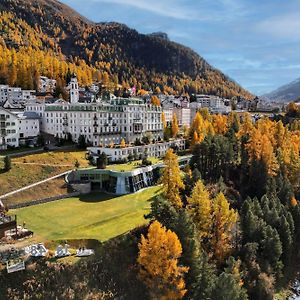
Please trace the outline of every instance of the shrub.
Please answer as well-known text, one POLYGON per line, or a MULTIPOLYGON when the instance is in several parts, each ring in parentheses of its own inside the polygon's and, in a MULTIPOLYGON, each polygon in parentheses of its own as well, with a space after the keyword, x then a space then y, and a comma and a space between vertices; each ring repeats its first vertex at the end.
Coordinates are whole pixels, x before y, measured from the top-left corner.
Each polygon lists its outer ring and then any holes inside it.
POLYGON ((11 168, 11 160, 10 156, 5 156, 4 159, 4 171, 6 171, 6 172, 10 170, 11 168))

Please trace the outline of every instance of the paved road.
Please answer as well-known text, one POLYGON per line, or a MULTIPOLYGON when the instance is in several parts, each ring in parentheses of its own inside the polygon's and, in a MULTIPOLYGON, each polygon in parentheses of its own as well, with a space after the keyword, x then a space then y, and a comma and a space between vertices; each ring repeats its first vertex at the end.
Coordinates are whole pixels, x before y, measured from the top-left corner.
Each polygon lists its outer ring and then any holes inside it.
POLYGON ((63 176, 71 172, 73 170, 69 170, 69 171, 64 172, 49 178, 35 183, 25 187, 19 189, 8 193, 0 196, 0 202, 1 204, 1 199, 3 199, 7 197, 11 196, 17 193, 31 188, 41 184, 49 181, 63 176))

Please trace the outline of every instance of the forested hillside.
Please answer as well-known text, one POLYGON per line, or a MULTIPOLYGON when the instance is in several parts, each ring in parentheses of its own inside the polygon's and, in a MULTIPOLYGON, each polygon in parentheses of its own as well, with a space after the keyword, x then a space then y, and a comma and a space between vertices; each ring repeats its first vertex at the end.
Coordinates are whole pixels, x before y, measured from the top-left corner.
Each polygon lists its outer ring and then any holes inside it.
POLYGON ((124 25, 116 23, 92 23, 68 7, 55 0, 46 1, 42 0, 35 1, 31 0, 2 0, 0 6, 0 82, 30 88, 34 88, 39 74, 56 78, 61 86, 65 84, 65 77, 68 70, 77 73, 80 83, 85 86, 94 80, 109 84, 113 87, 120 85, 124 87, 130 87, 136 84, 138 89, 154 90, 169 93, 209 93, 227 97, 240 96, 251 98, 251 94, 246 91, 219 71, 210 66, 205 60, 189 48, 156 36, 140 34, 124 25))

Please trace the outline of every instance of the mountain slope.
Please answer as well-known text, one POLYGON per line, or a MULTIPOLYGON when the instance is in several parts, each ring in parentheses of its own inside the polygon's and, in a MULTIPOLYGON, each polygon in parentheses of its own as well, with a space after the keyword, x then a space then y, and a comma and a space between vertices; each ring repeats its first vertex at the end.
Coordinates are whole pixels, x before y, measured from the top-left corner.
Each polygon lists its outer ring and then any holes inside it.
POLYGON ((300 96, 300 78, 299 78, 294 81, 281 87, 270 93, 264 95, 264 97, 265 97, 273 101, 287 102, 296 101, 300 96))
MULTIPOLYGON (((42 61, 27 67, 32 71, 31 78, 38 73, 60 77, 60 81, 64 81, 66 73, 65 67, 62 62, 69 63, 68 68, 78 72, 87 72, 78 76, 82 84, 87 84, 96 79, 109 82, 115 85, 119 83, 124 87, 136 85, 141 89, 158 89, 165 92, 190 93, 209 93, 227 97, 242 96, 251 99, 252 95, 243 89, 233 81, 219 71, 210 66, 204 59, 191 49, 157 36, 140 34, 124 25, 116 23, 93 23, 82 16, 69 7, 55 0, 2 0, 0 4, 0 30, 4 51, 10 51, 14 49, 18 52, 23 51, 25 56, 26 49, 31 48, 35 51, 44 51, 60 60, 60 73, 56 70, 49 74, 49 71, 42 67, 42 61)), ((0 66, 0 80, 21 85, 20 80, 10 80, 1 75, 1 65, 0 66)), ((12 68, 12 64, 8 64, 2 68, 12 68)), ((9 58, 3 58, 4 62, 9 59, 13 60, 12 54, 9 58)), ((16 66, 17 73, 19 74, 21 66, 16 66)), ((29 78, 30 86, 34 80, 29 78)), ((35 57, 40 56, 35 52, 35 57)))

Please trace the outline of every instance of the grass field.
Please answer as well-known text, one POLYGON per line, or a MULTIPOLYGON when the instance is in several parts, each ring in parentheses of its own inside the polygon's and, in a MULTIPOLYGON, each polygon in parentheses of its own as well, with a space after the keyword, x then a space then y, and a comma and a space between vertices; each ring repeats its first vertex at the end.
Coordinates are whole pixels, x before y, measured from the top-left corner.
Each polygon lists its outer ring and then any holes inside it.
POLYGON ((138 226, 147 223, 143 216, 149 211, 151 200, 154 196, 160 193, 161 187, 151 187, 140 192, 133 194, 116 197, 105 194, 94 194, 83 196, 80 198, 73 198, 10 211, 13 214, 17 214, 19 223, 26 222, 26 226, 43 240, 94 239, 104 241, 124 233, 138 226))
POLYGON ((79 162, 81 167, 85 167, 89 165, 89 162, 85 159, 85 155, 86 151, 79 150, 65 151, 57 150, 59 151, 51 151, 38 154, 33 154, 13 159, 13 162, 24 163, 48 164, 51 165, 69 165, 73 167, 76 160, 79 162))

